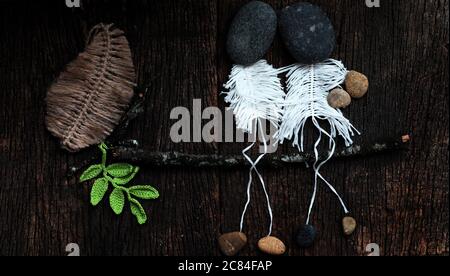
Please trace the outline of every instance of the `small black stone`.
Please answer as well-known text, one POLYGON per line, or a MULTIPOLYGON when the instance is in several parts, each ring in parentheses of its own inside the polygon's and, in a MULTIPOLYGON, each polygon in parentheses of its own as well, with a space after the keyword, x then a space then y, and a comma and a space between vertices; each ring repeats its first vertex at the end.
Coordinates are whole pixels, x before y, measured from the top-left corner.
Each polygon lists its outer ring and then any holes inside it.
POLYGON ((309 225, 303 225, 299 230, 296 238, 298 245, 302 248, 308 248, 312 246, 314 242, 317 235, 317 231, 316 230, 313 226, 309 225))
POLYGON ((250 65, 258 61, 266 54, 272 43, 277 29, 277 17, 276 13, 270 5, 259 1, 253 1, 243 6, 233 20, 228 34, 227 45, 227 51, 231 59, 236 63, 240 65, 250 65))
POLYGON ((335 47, 336 43, 336 39, 334 29, 330 20, 320 7, 309 3, 301 2, 285 8, 280 12, 279 22, 280 32, 286 46, 293 57, 299 62, 305 64, 310 64, 317 63, 329 58, 335 47))

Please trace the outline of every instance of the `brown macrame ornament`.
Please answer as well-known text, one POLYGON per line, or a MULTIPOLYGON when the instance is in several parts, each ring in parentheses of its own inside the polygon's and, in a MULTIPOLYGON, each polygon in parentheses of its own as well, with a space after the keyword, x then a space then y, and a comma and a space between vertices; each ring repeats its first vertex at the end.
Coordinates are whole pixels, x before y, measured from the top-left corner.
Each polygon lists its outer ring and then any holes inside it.
POLYGON ((77 152, 87 147, 101 143, 112 133, 126 111, 133 97, 136 77, 129 44, 123 32, 112 25, 99 24, 91 30, 85 51, 78 56, 74 61, 70 63, 48 90, 46 124, 48 130, 55 136, 60 139, 62 147, 72 152, 77 152))

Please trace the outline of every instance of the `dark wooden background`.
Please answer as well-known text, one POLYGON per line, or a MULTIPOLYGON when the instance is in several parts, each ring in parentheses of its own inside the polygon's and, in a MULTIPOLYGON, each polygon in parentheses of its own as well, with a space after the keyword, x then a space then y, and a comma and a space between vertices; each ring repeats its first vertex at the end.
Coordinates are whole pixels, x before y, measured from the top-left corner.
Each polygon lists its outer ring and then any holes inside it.
MULTIPOLYGON (((132 48, 140 85, 154 78, 143 116, 133 123, 129 138, 137 138, 146 149, 157 151, 175 150, 190 153, 240 153, 244 144, 173 144, 169 138, 171 108, 178 106, 192 107, 193 98, 202 99, 203 106, 226 107, 219 93, 231 66, 223 47, 229 22, 246 0, 83 1, 82 9, 67 9, 63 0, 47 1, 1 0, 0 8, 0 255, 65 255, 66 243, 79 243, 82 255, 220 255, 215 241, 220 233, 237 230, 241 209, 245 201, 247 170, 144 169, 138 178, 138 182, 152 184, 160 190, 162 198, 144 205, 149 212, 149 224, 140 228, 128 211, 116 218, 106 203, 96 208, 89 206, 89 187, 65 176, 68 167, 85 159, 89 153, 73 155, 59 149, 58 144, 45 129, 44 122, 46 89, 58 74, 83 48, 87 31, 98 22, 114 22, 126 31, 132 48)), ((345 197, 359 223, 359 228, 351 239, 342 236, 339 222, 342 214, 336 199, 322 184, 312 219, 321 234, 314 248, 300 251, 293 239, 296 228, 304 221, 312 188, 312 173, 303 166, 263 171, 273 200, 275 219, 274 234, 284 240, 289 248, 288 255, 365 255, 366 244, 379 243, 382 255, 449 255, 449 185, 448 181, 449 141, 449 68, 448 64, 449 14, 448 0, 381 0, 381 8, 366 8, 364 0, 311 0, 327 11, 335 25, 338 41, 333 57, 340 59, 350 68, 366 73, 372 84, 368 97, 354 103, 345 113, 364 134, 359 140, 368 141, 410 133, 413 138, 410 152, 333 161, 322 171, 345 197)), ((242 255, 259 255, 255 245, 258 239, 266 234, 267 216, 263 194, 259 186, 254 184, 253 201, 246 222, 250 244, 242 255)), ((278 36, 267 58, 278 67, 293 63, 278 36)), ((295 1, 271 0, 272 7, 279 9, 295 1)), ((288 146, 283 146, 278 152, 295 152, 288 146)))

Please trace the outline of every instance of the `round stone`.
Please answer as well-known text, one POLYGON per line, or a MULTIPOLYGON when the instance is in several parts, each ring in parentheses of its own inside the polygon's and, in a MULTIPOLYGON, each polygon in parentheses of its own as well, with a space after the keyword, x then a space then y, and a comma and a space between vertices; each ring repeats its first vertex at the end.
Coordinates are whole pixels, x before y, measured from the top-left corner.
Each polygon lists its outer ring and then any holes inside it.
POLYGON ((271 236, 259 240, 258 244, 258 248, 263 252, 270 255, 283 255, 286 251, 286 247, 284 243, 279 239, 275 237, 271 236))
POLYGON ((234 256, 236 255, 246 246, 247 242, 247 238, 245 234, 240 232, 233 232, 231 233, 223 234, 223 235, 219 237, 218 241, 220 249, 223 254, 227 256, 234 256))
POLYGON ((339 108, 344 108, 348 107, 351 103, 352 100, 350 95, 344 90, 339 88, 332 90, 329 94, 327 98, 328 102, 331 107, 341 109, 339 108))
POLYGON ((269 49, 273 41, 277 27, 277 17, 276 13, 270 5, 259 1, 252 1, 244 6, 237 14, 231 24, 226 45, 227 51, 231 59, 238 65, 251 65, 262 59, 269 49))
POLYGON ((357 225, 357 224, 356 220, 352 217, 351 217, 347 216, 349 217, 345 217, 342 222, 343 226, 343 230, 345 235, 349 236, 353 234, 356 229, 357 225))
POLYGON ((287 48, 293 57, 299 62, 305 64, 311 64, 320 62, 329 58, 335 47, 336 43, 336 38, 333 26, 330 20, 320 7, 306 2, 301 2, 284 8, 281 12, 279 19, 279 24, 281 35, 287 48))
POLYGON ((357 99, 361 98, 365 96, 369 88, 369 81, 367 77, 365 75, 355 71, 349 71, 346 77, 345 83, 346 89, 350 96, 357 99))
POLYGON ((313 226, 309 225, 303 225, 299 230, 297 235, 296 240, 298 244, 301 248, 310 248, 313 244, 317 235, 317 231, 316 230, 313 226))

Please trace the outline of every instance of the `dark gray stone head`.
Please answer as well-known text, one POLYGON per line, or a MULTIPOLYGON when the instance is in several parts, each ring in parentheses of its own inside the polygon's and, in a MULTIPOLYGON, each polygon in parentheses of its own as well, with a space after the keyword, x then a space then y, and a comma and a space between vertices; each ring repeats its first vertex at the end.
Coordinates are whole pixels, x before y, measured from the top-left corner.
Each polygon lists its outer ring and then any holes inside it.
POLYGON ((320 7, 306 2, 301 2, 287 7, 280 12, 279 19, 279 24, 280 32, 286 47, 294 58, 300 63, 309 64, 320 62, 330 57, 335 47, 336 43, 335 32, 330 19, 320 7))
POLYGON ((259 1, 252 1, 240 9, 231 24, 226 45, 227 51, 230 57, 236 64, 243 65, 250 65, 263 58, 269 49, 273 41, 277 28, 277 17, 276 13, 270 5, 259 1))

